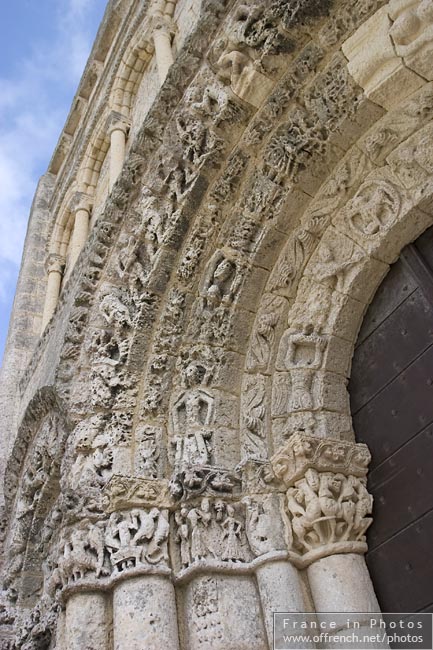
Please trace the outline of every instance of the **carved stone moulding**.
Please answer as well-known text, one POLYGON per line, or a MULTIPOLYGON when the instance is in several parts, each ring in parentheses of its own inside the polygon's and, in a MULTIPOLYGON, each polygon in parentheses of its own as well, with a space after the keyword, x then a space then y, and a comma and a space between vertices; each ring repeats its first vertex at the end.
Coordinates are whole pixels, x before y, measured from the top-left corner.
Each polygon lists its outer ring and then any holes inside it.
POLYGON ((185 584, 189 582, 198 575, 205 574, 225 574, 248 575, 254 574, 257 569, 265 564, 287 560, 291 556, 284 550, 275 550, 267 553, 248 562, 243 563, 235 562, 226 562, 215 560, 199 561, 188 567, 181 570, 172 576, 174 584, 185 584))
POLYGON ((172 506, 172 500, 169 493, 169 486, 168 481, 161 479, 145 479, 143 478, 114 475, 106 485, 104 491, 104 508, 107 513, 112 513, 124 509, 128 509, 134 507, 156 507, 166 508, 172 506))
POLYGON ((339 554, 357 554, 364 555, 368 550, 368 546, 366 542, 359 541, 357 542, 351 541, 353 542, 337 542, 319 547, 303 554, 298 553, 290 550, 287 555, 288 560, 298 569, 301 570, 305 569, 313 563, 323 558, 339 554))
POLYGON ((286 445, 279 450, 271 459, 273 471, 276 477, 283 483, 286 488, 292 487, 299 480, 304 477, 306 471, 311 468, 321 472, 340 472, 346 475, 352 475, 356 477, 365 477, 371 457, 368 447, 361 443, 352 443, 345 441, 321 438, 304 434, 296 433, 291 436, 286 445))
POLYGON ((192 466, 174 474, 170 482, 170 492, 174 499, 188 500, 206 493, 207 496, 229 496, 241 493, 241 478, 234 472, 221 467, 199 465, 201 466, 192 466))
POLYGON ((116 585, 126 580, 130 580, 137 577, 150 575, 167 576, 172 576, 172 571, 170 567, 159 564, 158 566, 145 565, 141 565, 131 568, 126 569, 121 572, 113 574, 108 577, 99 577, 101 578, 92 577, 84 578, 75 583, 67 585, 63 588, 59 596, 59 600, 65 604, 72 594, 79 592, 88 592, 97 591, 110 592, 114 589, 116 585))

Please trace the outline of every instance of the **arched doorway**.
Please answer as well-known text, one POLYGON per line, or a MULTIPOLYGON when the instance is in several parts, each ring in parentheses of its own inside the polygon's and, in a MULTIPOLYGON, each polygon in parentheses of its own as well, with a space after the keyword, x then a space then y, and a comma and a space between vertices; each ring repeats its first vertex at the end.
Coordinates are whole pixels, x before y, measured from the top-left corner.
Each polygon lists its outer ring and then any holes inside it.
POLYGON ((358 441, 369 444, 372 455, 369 489, 374 497, 374 522, 369 532, 369 549, 367 561, 382 610, 392 612, 433 612, 433 572, 432 549, 433 527, 433 232, 433 226, 414 243, 405 248, 378 290, 365 316, 354 354, 351 379, 349 387, 355 432, 358 441))

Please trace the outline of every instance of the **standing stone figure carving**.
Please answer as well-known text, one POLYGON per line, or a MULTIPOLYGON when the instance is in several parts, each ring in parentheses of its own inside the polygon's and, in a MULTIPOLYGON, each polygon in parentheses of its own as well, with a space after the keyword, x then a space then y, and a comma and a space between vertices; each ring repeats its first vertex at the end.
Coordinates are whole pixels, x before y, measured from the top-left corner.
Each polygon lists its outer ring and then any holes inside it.
POLYGON ((191 509, 187 516, 191 526, 191 554, 193 561, 201 560, 206 558, 209 552, 207 537, 207 530, 212 518, 212 514, 210 510, 210 504, 209 499, 205 498, 201 502, 201 506, 191 509))
POLYGON ((213 419, 214 409, 214 399, 209 392, 198 386, 202 378, 201 368, 197 363, 191 362, 188 366, 185 374, 188 390, 181 394, 173 405, 172 414, 172 422, 174 434, 175 456, 175 471, 182 471, 193 465, 208 465, 211 461, 211 448, 210 441, 212 433, 209 428, 213 419))
POLYGON ((222 527, 224 531, 223 536, 225 542, 221 558, 222 560, 239 561, 245 561, 245 556, 242 544, 241 535, 243 531, 243 523, 239 520, 235 518, 235 511, 233 505, 227 504, 227 517, 222 523, 222 527))
POLYGON ((186 567, 190 565, 191 561, 191 556, 189 536, 189 530, 187 518, 188 512, 187 507, 183 507, 175 513, 175 521, 177 525, 177 531, 175 541, 179 543, 180 547, 180 558, 182 567, 186 567))

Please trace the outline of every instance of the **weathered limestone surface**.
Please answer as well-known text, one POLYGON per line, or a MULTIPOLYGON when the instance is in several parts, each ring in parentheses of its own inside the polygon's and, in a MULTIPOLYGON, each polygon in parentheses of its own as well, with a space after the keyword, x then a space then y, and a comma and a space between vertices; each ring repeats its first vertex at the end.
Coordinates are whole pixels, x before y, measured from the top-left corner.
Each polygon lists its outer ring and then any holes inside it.
POLYGON ((3 372, 4 555, 0 629, 0 650, 142 650, 232 650, 272 648, 272 611, 378 611, 378 606, 363 557, 373 504, 366 485, 370 451, 354 440, 347 388, 353 348, 365 309, 400 250, 431 224, 433 185, 432 139, 433 93, 430 71, 430 3, 407 0, 221 2, 184 0, 151 2, 111 1, 58 145, 34 202, 3 372))

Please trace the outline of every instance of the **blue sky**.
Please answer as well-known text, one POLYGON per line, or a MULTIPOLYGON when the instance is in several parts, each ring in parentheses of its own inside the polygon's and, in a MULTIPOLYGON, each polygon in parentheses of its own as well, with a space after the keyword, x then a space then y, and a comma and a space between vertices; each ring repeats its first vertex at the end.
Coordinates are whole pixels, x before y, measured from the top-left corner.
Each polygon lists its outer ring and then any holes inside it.
POLYGON ((45 172, 64 123, 108 0, 11 0, 3 3, 0 24, 0 290, 0 360, 3 352, 31 202, 39 177, 45 172))

